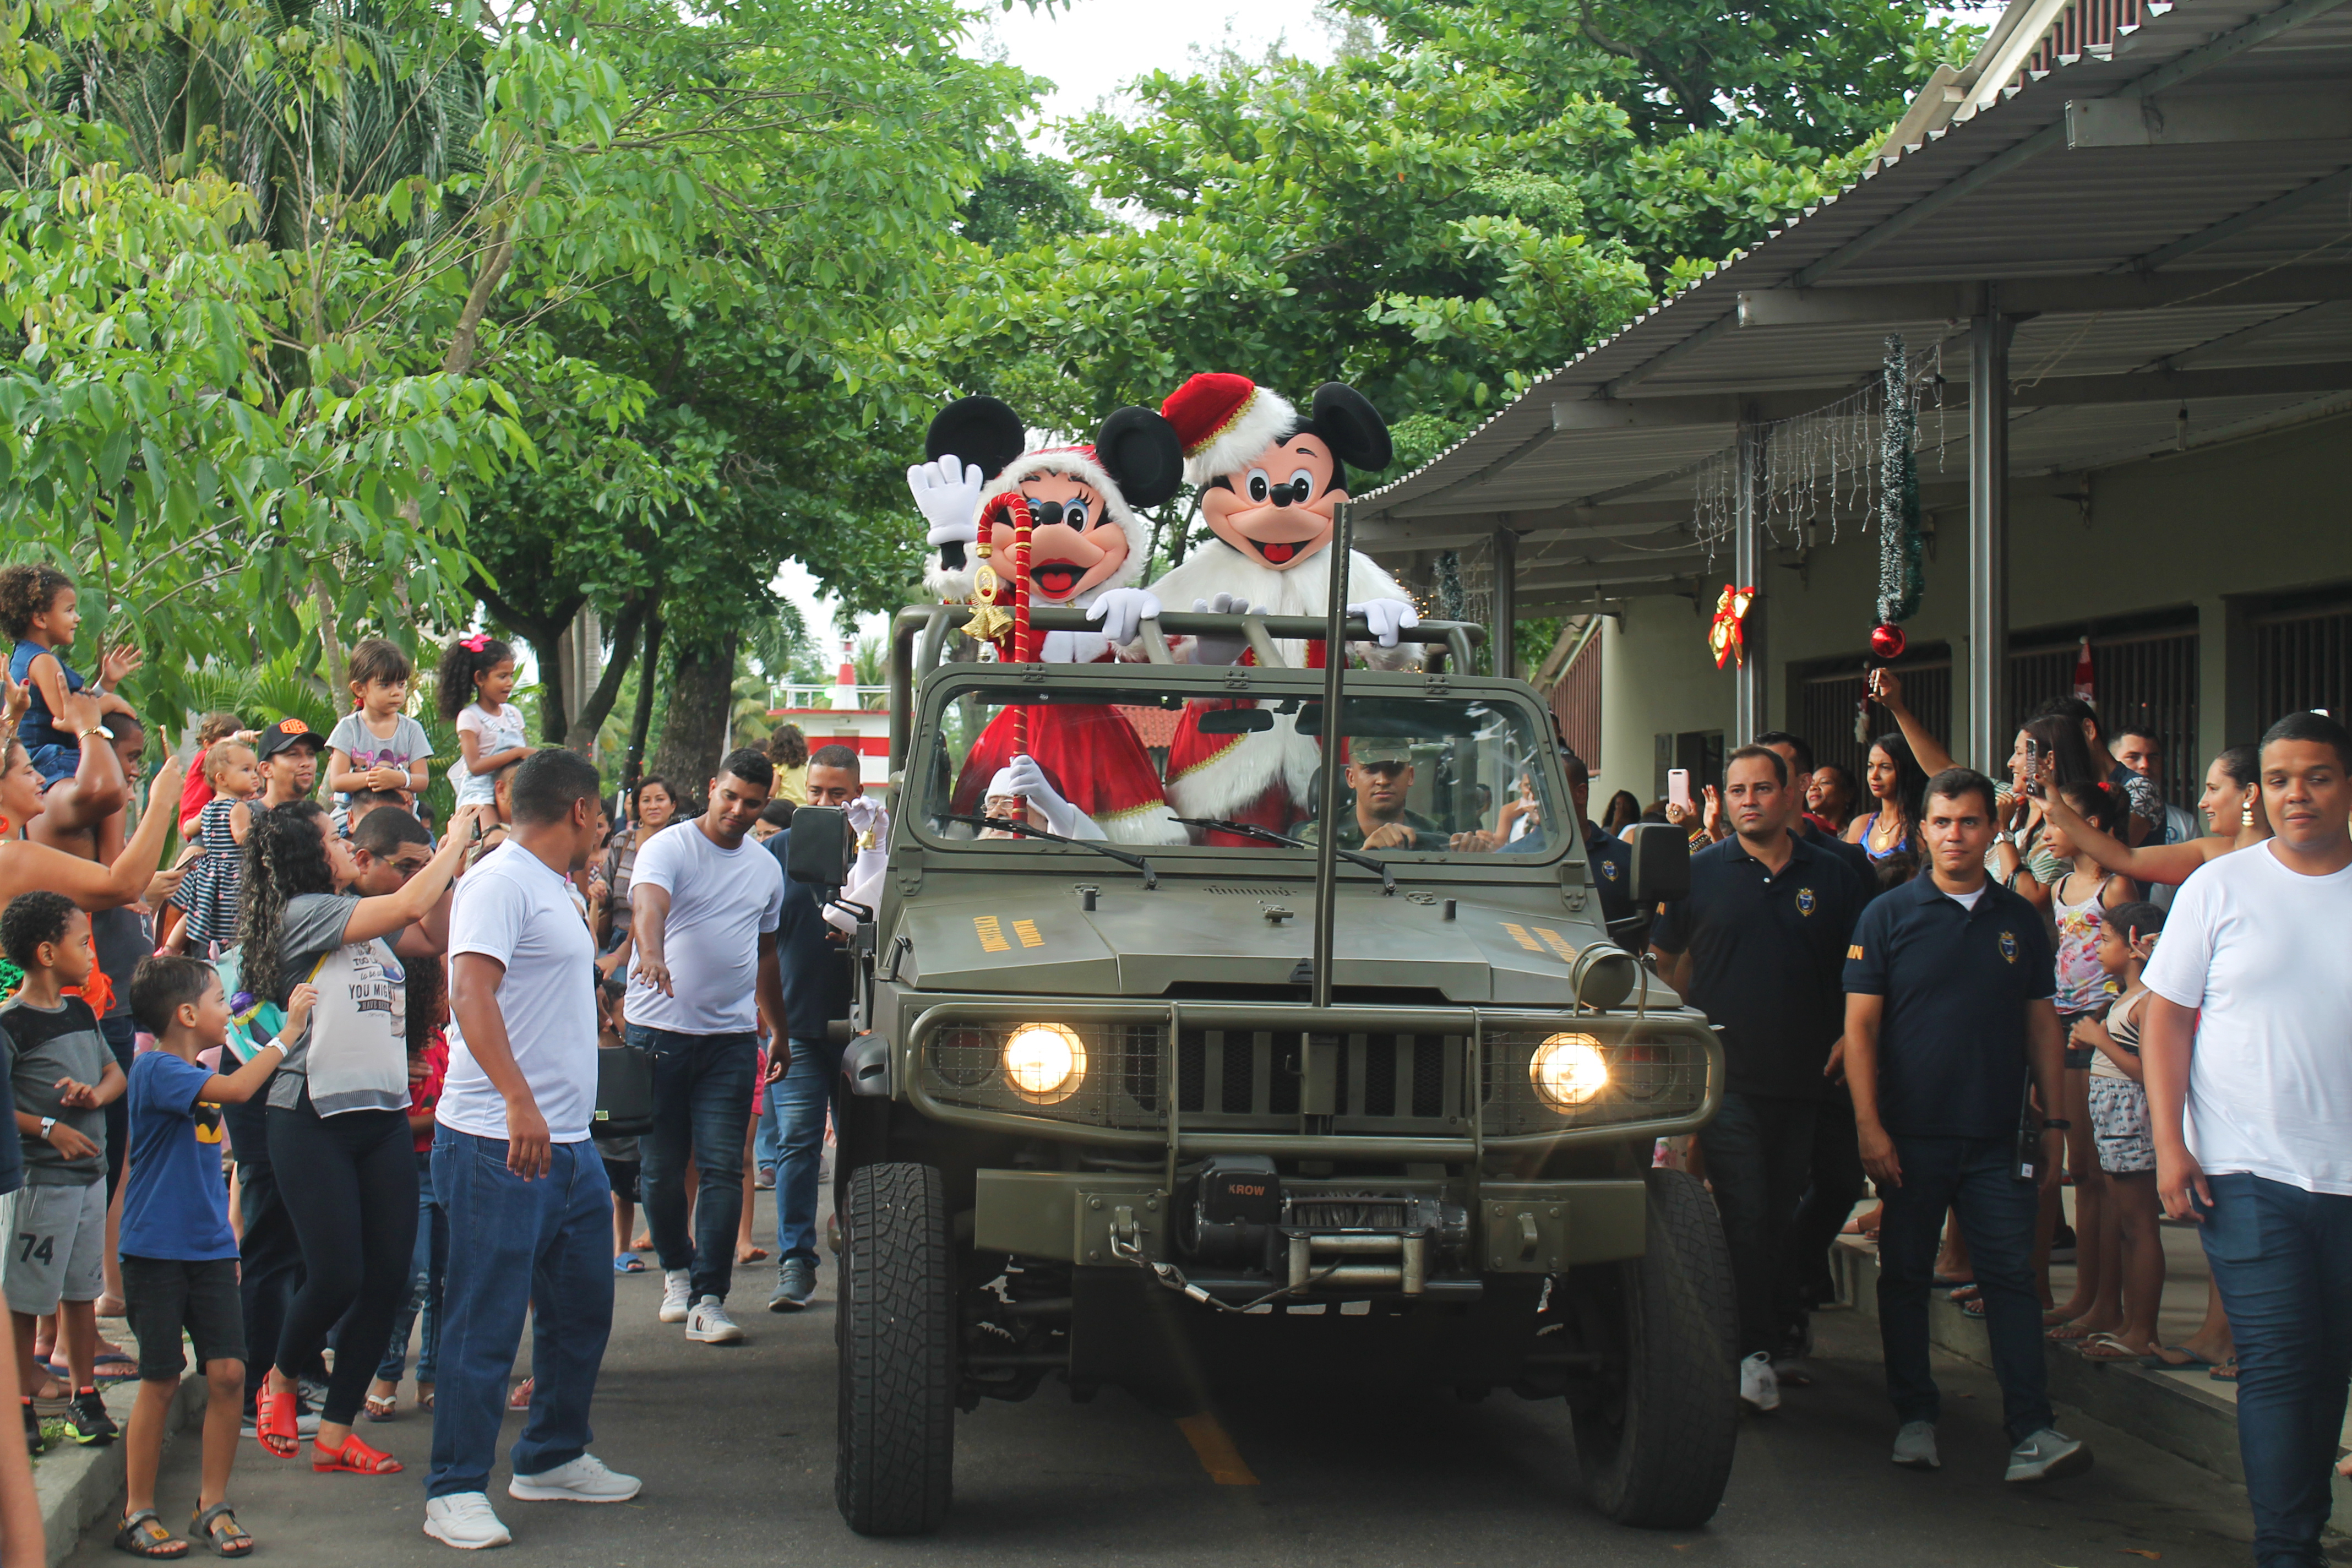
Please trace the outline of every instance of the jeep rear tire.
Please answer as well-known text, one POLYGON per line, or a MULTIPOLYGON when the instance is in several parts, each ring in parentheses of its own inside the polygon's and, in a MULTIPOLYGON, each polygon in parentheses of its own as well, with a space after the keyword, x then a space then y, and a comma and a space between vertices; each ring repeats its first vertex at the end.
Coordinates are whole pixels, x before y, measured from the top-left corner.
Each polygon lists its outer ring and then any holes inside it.
POLYGON ((854 1531, 873 1537, 928 1533, 941 1525, 950 1500, 955 1384, 951 1228, 940 1171, 909 1163, 860 1166, 850 1178, 840 1278, 836 1490, 838 1510, 854 1531))
POLYGON ((1592 1270, 1580 1283, 1593 1288, 1617 1373, 1601 1399, 1580 1401, 1574 1432, 1585 1483, 1594 1505, 1619 1523, 1664 1530, 1703 1525, 1717 1510, 1727 1483, 1738 1423, 1736 1303, 1729 1256, 1718 1217, 1701 1184, 1685 1173, 1653 1169, 1648 1174, 1645 1257, 1592 1270))

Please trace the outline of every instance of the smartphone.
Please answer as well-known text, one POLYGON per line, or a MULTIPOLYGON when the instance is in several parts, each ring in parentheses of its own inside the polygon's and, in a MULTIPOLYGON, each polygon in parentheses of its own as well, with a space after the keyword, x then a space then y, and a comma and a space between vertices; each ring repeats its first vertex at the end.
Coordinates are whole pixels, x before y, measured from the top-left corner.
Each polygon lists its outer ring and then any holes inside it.
POLYGON ((1672 769, 1667 773, 1667 800, 1669 805, 1688 809, 1692 805, 1689 771, 1683 769, 1672 769))
POLYGON ((2024 742, 2027 763, 2025 792, 2031 797, 2041 798, 2044 792, 2039 779, 2042 763, 2042 747, 2037 739, 2028 735, 2024 742))

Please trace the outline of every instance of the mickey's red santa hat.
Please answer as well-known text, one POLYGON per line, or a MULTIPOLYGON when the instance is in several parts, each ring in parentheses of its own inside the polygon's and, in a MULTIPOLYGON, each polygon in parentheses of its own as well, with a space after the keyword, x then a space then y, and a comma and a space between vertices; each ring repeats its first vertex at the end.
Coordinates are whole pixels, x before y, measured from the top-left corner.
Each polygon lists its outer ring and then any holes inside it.
POLYGON ((1198 488, 1218 474, 1234 472, 1275 442, 1295 432, 1301 423, 1295 405, 1270 389, 1260 386, 1246 376, 1227 373, 1202 373, 1192 375, 1163 402, 1161 413, 1174 426, 1182 444, 1185 479, 1198 488))

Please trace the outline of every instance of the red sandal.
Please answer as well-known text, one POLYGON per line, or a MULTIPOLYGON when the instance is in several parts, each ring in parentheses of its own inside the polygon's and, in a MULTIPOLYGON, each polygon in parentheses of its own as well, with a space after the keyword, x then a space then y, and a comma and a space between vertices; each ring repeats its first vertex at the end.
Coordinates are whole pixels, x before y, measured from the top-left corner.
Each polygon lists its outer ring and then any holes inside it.
POLYGON ((275 1392, 265 1385, 257 1394, 257 1436, 266 1451, 278 1458, 293 1458, 299 1451, 299 1394, 275 1392))
POLYGON ((340 1449, 331 1450, 313 1443, 313 1469, 321 1473, 339 1472, 377 1476, 400 1473, 404 1466, 389 1455, 367 1445, 354 1435, 347 1438, 340 1449))

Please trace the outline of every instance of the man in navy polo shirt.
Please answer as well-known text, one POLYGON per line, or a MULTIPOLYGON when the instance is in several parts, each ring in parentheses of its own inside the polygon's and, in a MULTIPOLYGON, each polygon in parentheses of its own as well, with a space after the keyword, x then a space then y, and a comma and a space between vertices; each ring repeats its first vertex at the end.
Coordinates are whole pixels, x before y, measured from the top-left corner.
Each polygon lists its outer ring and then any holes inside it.
POLYGON ((1759 1412, 1777 1408, 1780 1395, 1772 1363, 1797 1299, 1788 1229, 1810 1175, 1815 1121, 1838 1093, 1822 1070, 1843 1022, 1840 972, 1862 900, 1859 883, 1840 860, 1798 838, 1790 830, 1802 801, 1786 762, 1769 748, 1748 745, 1727 758, 1723 797, 1735 834, 1692 856, 1689 895, 1664 907, 1650 937, 1663 976, 1720 1027, 1727 1070, 1727 1091, 1715 1119, 1698 1133, 1732 1258, 1740 1319, 1741 1397, 1759 1412))
POLYGON ((1845 968, 1845 1058, 1862 1160, 1883 1197, 1878 1302, 1888 1389, 1901 1424, 1892 1457, 1898 1466, 1938 1468, 1935 1432, 1940 1400, 1929 1364, 1928 1295, 1945 1212, 1956 1212, 1981 1293, 2011 1451, 2005 1479, 2017 1483, 2080 1473, 2092 1463, 2088 1447, 2056 1431, 2048 1395, 2041 1305, 2031 1259, 2041 1189, 2055 1182, 2064 1122, 2042 1121, 2034 1179, 2019 1179, 2016 1157, 2029 1079, 2042 1107, 2059 1105, 2063 1041, 2053 1004, 2053 956, 2038 910, 1986 875, 1984 856, 1995 832, 1994 786, 1976 771, 1951 767, 1928 783, 1921 824, 1928 858, 1927 872, 1875 899, 1856 925, 1845 968))
MULTIPOLYGON (((1851 1104, 1841 1081, 1815 1119, 1809 1183, 1790 1227, 1790 1265, 1796 1279, 1796 1296, 1782 1356, 1774 1365, 1782 1381, 1806 1381, 1801 1366, 1809 1346, 1806 1310, 1810 1304, 1835 1300, 1836 1287, 1829 1265, 1830 1251, 1864 1189, 1851 1104)), ((1838 857, 1856 877, 1865 906, 1880 890, 1875 868, 1862 847, 1824 829, 1821 821, 1804 811, 1801 809, 1790 824, 1791 832, 1808 845, 1838 857)), ((1787 731, 1766 731, 1754 742, 1778 752, 1792 770, 1791 784, 1801 797, 1815 766, 1814 753, 1806 739, 1787 731)))
POLYGON ((1601 828, 1589 818, 1591 774, 1589 766, 1570 748, 1561 747, 1562 762, 1568 776, 1573 809, 1587 852, 1590 874, 1597 889, 1604 921, 1613 923, 1638 912, 1631 898, 1632 847, 1601 828))

